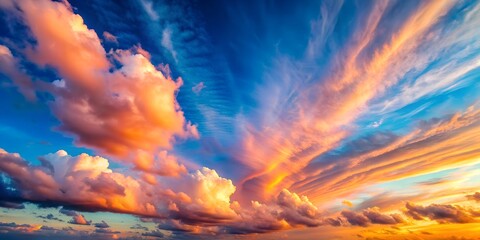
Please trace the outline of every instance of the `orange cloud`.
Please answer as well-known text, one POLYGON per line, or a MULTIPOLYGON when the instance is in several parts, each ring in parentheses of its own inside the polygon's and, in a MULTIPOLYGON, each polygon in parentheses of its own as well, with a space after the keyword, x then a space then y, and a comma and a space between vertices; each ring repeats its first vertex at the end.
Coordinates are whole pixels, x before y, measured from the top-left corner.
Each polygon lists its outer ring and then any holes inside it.
MULTIPOLYGON (((182 84, 182 79, 173 80, 170 76, 166 76, 150 62, 148 53, 139 46, 129 50, 117 50, 106 53, 97 34, 85 25, 81 16, 74 13, 67 2, 54 2, 45 0, 35 1, 25 0, 14 3, 20 11, 15 8, 9 10, 21 16, 37 42, 36 46, 29 46, 26 50, 27 58, 40 66, 51 67, 57 70, 62 79, 45 88, 54 95, 55 100, 51 105, 54 114, 61 122, 60 130, 75 136, 78 144, 91 147, 124 160, 133 161, 139 169, 145 169, 143 161, 162 161, 156 151, 170 149, 175 140, 199 136, 196 126, 187 122, 176 99, 177 92, 182 84), (111 71, 113 61, 122 66, 111 71), (150 159, 145 158, 144 154, 151 154, 150 159)), ((165 175, 177 175, 185 171, 184 167, 176 163, 169 157, 168 162, 160 165, 163 169, 153 171, 165 175)), ((2 60, 12 62, 11 55, 2 47, 2 60)), ((29 85, 25 82, 18 85, 25 86, 29 85)))
POLYGON ((339 166, 334 162, 310 173, 312 177, 307 177, 303 180, 296 183, 291 187, 297 191, 306 193, 313 199, 317 201, 325 201, 333 197, 341 197, 354 192, 369 184, 396 180, 463 166, 479 162, 479 156, 476 152, 480 147, 474 140, 480 130, 479 111, 471 108, 462 114, 457 114, 441 120, 435 119, 424 124, 410 133, 383 147, 369 151, 360 155, 349 157, 340 161, 343 165, 339 166))
MULTIPOLYGON (((352 47, 348 47, 345 55, 339 54, 336 59, 343 65, 332 67, 330 76, 318 84, 309 86, 298 96, 291 94, 292 103, 285 107, 288 115, 284 116, 279 110, 268 105, 273 117, 266 122, 265 126, 258 129, 248 128, 242 148, 243 152, 237 158, 246 165, 252 168, 252 172, 242 180, 240 188, 248 193, 257 193, 259 198, 267 198, 271 193, 275 193, 284 187, 288 187, 305 178, 302 172, 314 158, 332 149, 349 134, 347 126, 365 111, 368 102, 384 93, 386 89, 396 83, 404 73, 410 69, 412 63, 406 60, 408 56, 414 53, 427 32, 452 6, 452 2, 445 1, 440 3, 428 2, 422 3, 418 10, 408 17, 405 22, 384 45, 380 47, 369 57, 366 52, 376 37, 378 24, 387 8, 387 2, 376 2, 366 21, 365 27, 355 37, 352 47)), ((278 94, 278 98, 285 98, 285 94, 278 94)), ((319 194, 324 192, 317 189, 319 194)), ((300 88, 296 82, 294 86, 300 88)), ((330 171, 327 167, 324 171, 330 171)))

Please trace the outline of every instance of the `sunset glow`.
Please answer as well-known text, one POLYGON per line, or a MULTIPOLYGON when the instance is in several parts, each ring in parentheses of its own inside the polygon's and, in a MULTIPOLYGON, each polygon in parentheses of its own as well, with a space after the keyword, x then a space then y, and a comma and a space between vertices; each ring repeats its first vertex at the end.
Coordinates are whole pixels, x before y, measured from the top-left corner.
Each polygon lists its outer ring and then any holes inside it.
POLYGON ((480 239, 480 1, 425 0, 421 1, 346 0, 342 1, 189 1, 137 0, 115 1, 90 0, 0 0, 0 239, 378 239, 480 239))

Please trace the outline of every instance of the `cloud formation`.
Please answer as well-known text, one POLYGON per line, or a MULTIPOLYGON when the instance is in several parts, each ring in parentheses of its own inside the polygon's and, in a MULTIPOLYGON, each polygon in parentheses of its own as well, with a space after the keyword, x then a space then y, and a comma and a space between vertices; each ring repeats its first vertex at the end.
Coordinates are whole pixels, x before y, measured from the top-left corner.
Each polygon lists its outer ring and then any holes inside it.
MULTIPOLYGON (((26 50, 26 58, 41 67, 50 67, 56 70, 62 78, 62 88, 57 84, 45 88, 56 97, 51 104, 52 110, 61 123, 60 129, 75 136, 78 144, 95 148, 107 154, 132 161, 143 169, 145 158, 138 156, 145 152, 152 155, 148 161, 163 161, 155 156, 158 149, 171 149, 176 138, 198 137, 197 127, 186 120, 176 99, 176 95, 182 83, 182 79, 173 80, 170 76, 166 76, 145 57, 144 50, 138 47, 128 50, 117 50, 106 53, 96 33, 85 25, 81 16, 74 13, 67 2, 40 1, 20 1, 13 4, 20 10, 8 9, 21 17, 38 44, 29 46, 26 50)), ((179 175, 184 169, 175 164, 173 169, 162 169, 156 172, 169 175, 179 175)), ((13 62, 14 60, 7 48, 2 47, 2 61, 13 62)), ((14 79, 22 80, 13 75, 14 79)), ((10 69, 17 69, 11 65, 10 69)))
POLYGON ((32 79, 23 71, 19 69, 19 62, 12 54, 9 48, 3 45, 0 45, 0 73, 2 73, 9 77, 18 88, 21 94, 25 96, 29 101, 35 101, 36 97, 34 85, 32 79))
POLYGON ((433 204, 426 206, 417 205, 407 202, 406 207, 407 209, 406 213, 414 219, 419 220, 424 220, 425 218, 442 223, 471 223, 480 221, 480 212, 473 209, 468 209, 460 206, 440 204, 433 204))
POLYGON ((379 212, 379 208, 373 207, 375 208, 370 208, 366 209, 359 213, 354 212, 349 210, 345 210, 340 213, 351 225, 355 225, 365 227, 371 224, 388 224, 392 225, 401 223, 405 223, 405 219, 399 214, 386 214, 379 212))
POLYGON ((34 0, 0 1, 2 33, 0 37, 0 73, 12 81, 0 83, 6 97, 1 109, 0 144, 26 156, 0 149, 0 207, 5 208, 0 219, 31 211, 32 203, 41 209, 42 214, 32 213, 32 220, 67 226, 63 229, 30 224, 0 223, 0 238, 12 239, 53 236, 63 239, 76 235, 82 238, 149 238, 210 238, 225 234, 264 234, 259 238, 301 237, 309 239, 357 237, 403 239, 411 236, 434 239, 449 231, 478 228, 480 213, 474 204, 480 201, 478 190, 480 118, 477 100, 480 43, 475 25, 480 19, 480 4, 465 2, 371 2, 364 4, 336 1, 309 2, 302 6, 259 3, 235 3, 225 7, 215 5, 207 7, 180 3, 91 1, 88 12, 83 3, 72 7, 67 1, 34 0), (116 218, 105 218, 102 212, 131 214, 148 227, 131 222, 119 224, 116 218), (72 155, 62 150, 33 159, 37 155, 57 149, 87 153, 72 155), (53 145, 37 147, 37 138, 44 138, 53 145), (55 215, 58 207, 66 217, 64 222, 55 215), (28 102, 15 92, 7 92, 13 84, 28 102), (175 60, 171 65, 157 63, 166 59, 175 60), (89 149, 73 149, 69 137, 73 138, 75 146, 89 149), (204 11, 206 19, 195 15, 204 11), (109 226, 124 226, 120 231, 109 226), (302 229, 283 233, 276 231, 302 229))
POLYGON ((465 196, 470 200, 477 201, 475 202, 480 202, 480 192, 476 192, 473 194, 465 196))

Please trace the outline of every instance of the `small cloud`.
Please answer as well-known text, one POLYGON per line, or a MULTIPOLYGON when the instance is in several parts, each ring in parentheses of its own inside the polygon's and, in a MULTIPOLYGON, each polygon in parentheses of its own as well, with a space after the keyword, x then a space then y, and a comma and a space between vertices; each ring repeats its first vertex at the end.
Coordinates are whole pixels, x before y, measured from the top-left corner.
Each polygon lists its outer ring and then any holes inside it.
POLYGON ((204 82, 201 82, 199 83, 193 87, 192 86, 192 91, 197 94, 199 94, 202 90, 203 89, 207 86, 204 85, 204 82))
POLYGON ((150 230, 146 227, 141 225, 141 224, 137 224, 135 225, 130 227, 130 229, 138 230, 142 230, 146 231, 150 230))
POLYGON ((78 212, 72 210, 68 210, 63 208, 58 211, 61 213, 68 216, 70 216, 73 218, 67 222, 71 224, 82 225, 91 225, 91 222, 93 221, 87 221, 83 215, 78 213, 78 212))
POLYGON ((470 200, 474 200, 475 201, 480 202, 480 192, 475 192, 475 193, 471 195, 467 195, 466 197, 470 200))
POLYGON ((100 223, 94 223, 94 226, 97 228, 108 228, 110 227, 106 222, 102 220, 100 223))
POLYGON ((377 128, 383 124, 384 120, 385 119, 380 119, 379 121, 375 121, 368 126, 372 128, 377 128))
POLYGON ((95 231, 96 233, 107 234, 119 234, 122 232, 118 231, 115 231, 108 229, 97 228, 95 231))
POLYGON ((117 37, 110 33, 106 31, 104 31, 103 34, 104 39, 109 42, 115 43, 119 44, 118 43, 117 37))
POLYGON ((58 80, 56 80, 52 82, 53 85, 59 88, 65 88, 66 85, 64 80, 62 79, 58 80))
POLYGON ((161 238, 163 238, 165 236, 161 231, 157 230, 152 230, 154 231, 143 233, 142 236, 152 237, 161 238))
POLYGON ((54 220, 58 221, 63 222, 63 220, 56 217, 52 214, 48 214, 44 216, 42 215, 38 216, 38 218, 40 218, 48 220, 54 220))
POLYGON ((177 54, 173 46, 172 37, 172 30, 169 28, 167 28, 163 30, 162 35, 162 39, 161 43, 164 48, 168 50, 176 62, 178 62, 177 58, 177 54))
POLYGON ((71 224, 82 225, 91 225, 91 221, 87 221, 83 215, 79 214, 80 215, 75 216, 74 215, 70 221, 67 222, 71 224))
POLYGON ((152 2, 148 0, 140 0, 140 2, 142 5, 145 11, 149 16, 151 19, 155 21, 159 19, 159 17, 157 13, 154 9, 153 2, 152 2))

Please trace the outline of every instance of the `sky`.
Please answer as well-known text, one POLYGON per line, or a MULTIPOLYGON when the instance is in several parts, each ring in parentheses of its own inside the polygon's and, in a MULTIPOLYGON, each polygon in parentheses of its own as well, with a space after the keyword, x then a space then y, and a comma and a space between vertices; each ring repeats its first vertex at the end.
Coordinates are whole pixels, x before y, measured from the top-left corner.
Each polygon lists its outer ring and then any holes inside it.
POLYGON ((173 1, 136 0, 114 1, 92 0, 0 0, 0 239, 364 239, 480 239, 480 28, 480 1, 433 1, 328 0, 322 1, 243 1, 239 0, 173 1))

